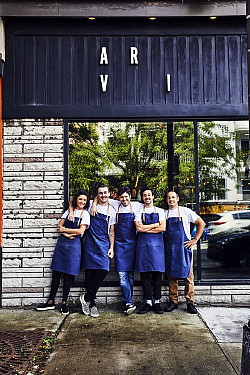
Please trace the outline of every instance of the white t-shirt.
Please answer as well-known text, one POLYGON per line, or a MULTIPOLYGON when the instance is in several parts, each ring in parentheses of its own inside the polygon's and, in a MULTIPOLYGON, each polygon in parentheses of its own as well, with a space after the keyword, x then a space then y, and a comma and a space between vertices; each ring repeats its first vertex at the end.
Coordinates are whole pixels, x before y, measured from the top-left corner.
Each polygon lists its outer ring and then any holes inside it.
MULTIPOLYGON (((185 233, 189 240, 190 238, 191 240, 190 231, 190 223, 195 223, 196 220, 199 219, 200 215, 199 217, 195 212, 188 208, 187 207, 179 206, 180 211, 180 215, 182 218, 183 225, 185 233)), ((169 217, 179 217, 178 208, 176 208, 172 210, 170 209, 165 211, 166 218, 169 217)))
POLYGON ((164 210, 155 206, 151 207, 145 207, 145 210, 143 204, 142 206, 135 214, 135 221, 138 222, 142 222, 142 213, 144 213, 144 212, 149 214, 153 212, 155 212, 159 214, 159 221, 163 221, 167 219, 166 218, 164 210))
MULTIPOLYGON (((88 228, 90 224, 90 215, 88 211, 84 210, 82 214, 82 210, 75 209, 74 212, 74 218, 80 218, 81 216, 81 225, 86 225, 87 227, 88 228)), ((66 211, 65 211, 61 218, 64 219, 68 216, 69 212, 69 210, 68 210, 66 211)))
POLYGON ((123 206, 120 201, 120 200, 109 199, 109 201, 110 205, 114 208, 117 213, 119 207, 119 213, 131 213, 131 209, 132 207, 132 213, 136 213, 137 211, 143 207, 143 204, 137 201, 130 201, 131 205, 130 207, 130 203, 128 206, 123 206))
MULTIPOLYGON (((109 204, 110 205, 104 205, 96 204, 97 212, 104 215, 108 215, 110 218, 109 222, 108 223, 108 232, 109 230, 111 225, 114 225, 116 222, 116 212, 114 208, 109 204)), ((91 205, 89 206, 91 207, 93 201, 90 201, 91 205)), ((90 211, 90 208, 89 209, 90 211)))

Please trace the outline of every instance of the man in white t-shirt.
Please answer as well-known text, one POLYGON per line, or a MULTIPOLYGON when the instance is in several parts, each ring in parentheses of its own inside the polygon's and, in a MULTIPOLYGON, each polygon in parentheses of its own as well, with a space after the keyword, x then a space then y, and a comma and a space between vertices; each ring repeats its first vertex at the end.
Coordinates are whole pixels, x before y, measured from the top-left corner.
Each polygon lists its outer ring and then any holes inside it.
MULTIPOLYGON (((118 194, 118 200, 109 198, 110 205, 115 209, 116 213, 115 236, 114 254, 115 268, 118 273, 120 286, 122 293, 124 306, 123 310, 126 315, 130 315, 135 311, 136 307, 132 300, 133 294, 134 274, 136 247, 136 230, 134 221, 135 213, 144 205, 136 201, 131 202, 131 189, 127 186, 123 186, 118 189, 117 195, 118 194)), ((91 209, 91 213, 94 217, 96 213, 96 206, 98 202, 98 197, 96 197, 93 202, 91 209)))
POLYGON ((162 273, 165 272, 165 258, 164 249, 163 232, 165 231, 166 225, 164 210, 154 206, 154 192, 146 187, 141 190, 141 195, 144 206, 136 213, 135 218, 136 228, 138 235, 136 253, 136 262, 135 271, 140 272, 143 288, 143 292, 146 303, 138 312, 140 314, 145 314, 152 310, 158 314, 164 313, 160 305, 161 291, 162 273))
POLYGON ((184 279, 185 287, 185 292, 184 292, 187 303, 187 311, 192 314, 196 314, 197 310, 194 305, 194 280, 193 269, 192 246, 196 244, 202 235, 205 225, 204 221, 194 212, 190 209, 182 206, 178 206, 179 198, 178 193, 171 191, 166 194, 165 200, 168 205, 168 210, 166 210, 166 229, 165 246, 166 268, 166 273, 169 283, 169 302, 165 310, 166 312, 170 312, 178 308, 178 279, 184 279), (195 237, 191 240, 190 231, 190 223, 193 223, 197 225, 197 231, 195 237))
POLYGON ((95 303, 96 294, 102 282, 108 273, 110 265, 110 260, 114 255, 114 227, 116 219, 116 214, 114 208, 110 205, 108 200, 109 196, 109 190, 107 186, 100 186, 97 192, 98 200, 96 216, 91 216, 89 229, 86 233, 84 244, 83 264, 85 271, 85 281, 86 293, 80 297, 83 313, 94 317, 100 316, 95 303))
POLYGON ((131 202, 131 189, 127 186, 123 186, 119 188, 117 192, 119 200, 109 199, 110 204, 115 208, 116 212, 115 239, 115 252, 114 257, 116 270, 118 273, 120 285, 123 297, 124 308, 123 310, 126 315, 130 315, 135 311, 136 307, 133 302, 133 294, 134 274, 136 250, 136 231, 134 219, 135 219, 135 213, 144 205, 136 201, 131 202))

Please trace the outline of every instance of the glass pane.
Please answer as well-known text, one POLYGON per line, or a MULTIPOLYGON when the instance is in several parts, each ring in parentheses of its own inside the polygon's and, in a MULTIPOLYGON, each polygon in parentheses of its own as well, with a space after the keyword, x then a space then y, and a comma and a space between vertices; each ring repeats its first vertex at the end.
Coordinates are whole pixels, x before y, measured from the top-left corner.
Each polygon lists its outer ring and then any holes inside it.
POLYGON ((201 243, 202 273, 202 279, 243 279, 250 278, 250 187, 249 166, 250 162, 249 149, 249 123, 245 121, 220 121, 222 122, 199 123, 199 161, 201 205, 201 215, 207 224, 201 243))
MULTIPOLYGON (((153 122, 149 123, 107 122, 87 123, 73 122, 69 124, 69 181, 70 195, 80 188, 88 189, 93 198, 95 189, 98 183, 105 183, 111 188, 111 197, 116 198, 117 190, 119 186, 129 185, 132 190, 132 200, 140 200, 140 188, 144 186, 149 186, 156 189, 155 202, 156 206, 163 207, 163 197, 167 187, 167 151, 166 147, 167 139, 167 135, 166 124, 153 122)), ((112 259, 111 270, 104 281, 117 281, 117 275, 114 271, 114 265, 112 259)), ((134 279, 139 280, 139 273, 134 279)), ((77 279, 82 280, 81 274, 77 279)))
MULTIPOLYGON (((229 122, 202 122, 198 123, 199 149, 199 165, 201 216, 206 223, 206 227, 201 240, 201 273, 202 279, 241 279, 250 278, 249 234, 250 230, 249 222, 250 206, 249 147, 248 122, 241 121, 229 122)), ((70 193, 80 188, 87 188, 92 194, 97 184, 101 182, 109 185, 112 189, 111 194, 115 199, 118 186, 129 185, 132 189, 134 201, 140 199, 139 191, 142 186, 148 185, 156 188, 157 194, 155 204, 160 207, 164 207, 163 197, 168 185, 167 158, 167 123, 142 123, 114 122, 85 123, 74 122, 69 124, 70 144, 70 193)), ((173 164, 174 184, 180 195, 180 204, 195 210, 195 191, 194 126, 192 122, 175 122, 173 126, 174 134, 174 151, 173 164)), ((197 279, 197 251, 194 247, 194 270, 197 279)), ((116 272, 111 272, 106 280, 117 280, 116 272)), ((191 232, 194 237, 196 228, 191 226, 191 232)))
MULTIPOLYGON (((179 206, 185 206, 195 211, 195 170, 194 147, 194 126, 193 122, 174 122, 174 146, 175 160, 178 160, 178 168, 175 168, 175 190, 178 191, 179 197, 179 206)), ((195 246, 193 249, 193 267, 195 279, 197 279, 197 249, 195 246)), ((196 228, 195 229, 195 225, 191 224, 190 229, 191 236, 194 237, 196 228)))

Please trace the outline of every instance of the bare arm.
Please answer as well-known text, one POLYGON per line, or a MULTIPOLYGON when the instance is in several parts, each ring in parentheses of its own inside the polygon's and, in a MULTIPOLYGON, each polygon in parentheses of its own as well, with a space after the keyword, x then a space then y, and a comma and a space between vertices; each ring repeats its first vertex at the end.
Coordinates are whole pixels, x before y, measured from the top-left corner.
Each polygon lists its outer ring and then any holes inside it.
POLYGON ((160 223, 159 222, 151 224, 144 225, 142 222, 135 222, 136 228, 137 231, 140 232, 147 232, 151 230, 160 226, 160 223))
POLYGON ((64 226, 65 220, 63 217, 62 219, 60 219, 59 223, 57 225, 57 229, 60 233, 60 228, 64 226))
POLYGON ((85 224, 81 224, 79 228, 75 229, 71 228, 67 228, 63 226, 60 226, 59 230, 61 234, 62 233, 66 233, 76 235, 83 235, 83 234, 85 231, 87 227, 85 224))
POLYGON ((114 247, 115 231, 115 226, 113 225, 111 225, 109 233, 109 237, 110 245, 108 252, 108 257, 113 258, 114 254, 114 247))
POLYGON ((195 223, 197 226, 197 231, 195 237, 192 239, 184 242, 185 247, 190 248, 197 243, 200 238, 201 237, 205 227, 205 222, 199 217, 195 222, 195 223))
POLYGON ((69 213, 68 218, 70 221, 74 221, 74 209, 72 205, 72 201, 69 202, 69 208, 68 206, 69 213))
POLYGON ((75 235, 74 234, 70 234, 65 232, 61 232, 61 229, 64 225, 65 221, 64 217, 63 219, 61 219, 57 226, 57 230, 63 235, 68 238, 73 239, 75 239, 75 235))
POLYGON ((162 232, 166 230, 166 220, 163 220, 159 222, 159 226, 156 227, 148 230, 145 232, 152 233, 158 233, 162 232))
POLYGON ((91 208, 90 209, 90 214, 93 216, 95 216, 97 212, 97 208, 98 200, 97 196, 96 196, 93 201, 92 204, 91 208))

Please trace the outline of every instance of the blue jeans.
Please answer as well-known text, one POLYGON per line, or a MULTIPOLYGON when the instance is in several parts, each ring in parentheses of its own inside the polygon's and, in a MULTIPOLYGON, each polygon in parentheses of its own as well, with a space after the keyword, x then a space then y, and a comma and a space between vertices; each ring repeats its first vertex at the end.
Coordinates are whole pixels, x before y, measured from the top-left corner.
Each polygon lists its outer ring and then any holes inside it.
POLYGON ((123 297, 123 301, 126 305, 128 303, 133 304, 132 297, 133 293, 134 275, 133 271, 124 271, 122 272, 118 272, 118 273, 120 284, 121 289, 123 297))

